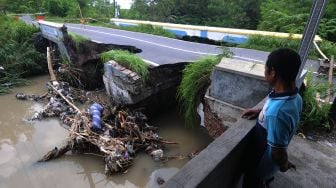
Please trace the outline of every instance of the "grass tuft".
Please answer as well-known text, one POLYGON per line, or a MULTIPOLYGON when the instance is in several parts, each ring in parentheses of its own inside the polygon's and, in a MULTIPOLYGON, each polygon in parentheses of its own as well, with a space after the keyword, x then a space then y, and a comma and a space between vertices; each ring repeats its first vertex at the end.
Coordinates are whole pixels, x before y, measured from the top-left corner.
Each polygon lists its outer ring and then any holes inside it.
POLYGON ((113 60, 115 61, 122 66, 126 67, 126 68, 131 70, 138 74, 141 78, 143 82, 147 80, 149 73, 148 69, 149 67, 140 57, 127 51, 119 50, 110 50, 112 51, 105 52, 101 54, 101 59, 103 63, 113 60))
POLYGON ((74 33, 73 32, 69 32, 68 34, 72 40, 76 42, 77 44, 90 40, 88 38, 74 33))
POLYGON ((197 117, 197 113, 196 109, 201 99, 201 97, 205 92, 206 88, 211 84, 210 75, 214 66, 220 62, 220 58, 213 56, 208 56, 210 57, 205 57, 191 64, 187 65, 183 72, 182 80, 180 85, 178 89, 178 99, 181 105, 184 112, 185 120, 187 127, 193 127, 196 123, 197 117))
POLYGON ((187 127, 192 127, 197 124, 197 119, 198 115, 197 112, 197 108, 206 91, 206 90, 211 83, 210 76, 214 66, 220 62, 222 58, 226 57, 227 58, 231 58, 233 54, 228 47, 222 47, 222 53, 217 56, 210 56, 202 58, 197 61, 187 65, 183 72, 182 76, 182 80, 177 92, 177 97, 180 104, 184 113, 185 121, 187 127))

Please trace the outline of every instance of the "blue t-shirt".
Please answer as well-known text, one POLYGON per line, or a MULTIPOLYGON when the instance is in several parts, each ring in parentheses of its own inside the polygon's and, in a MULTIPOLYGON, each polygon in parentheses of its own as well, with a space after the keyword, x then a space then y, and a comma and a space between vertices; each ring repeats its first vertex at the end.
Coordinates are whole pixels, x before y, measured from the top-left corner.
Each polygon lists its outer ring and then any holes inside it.
POLYGON ((264 179, 267 179, 273 176, 279 169, 278 165, 274 163, 272 159, 271 152, 271 147, 283 148, 287 148, 298 127, 302 108, 302 97, 298 94, 297 89, 293 92, 283 93, 277 93, 273 92, 269 94, 268 98, 260 114, 259 115, 256 127, 256 137, 256 145, 264 148, 258 150, 261 154, 258 154, 261 158, 257 168, 257 172, 258 176, 264 179))

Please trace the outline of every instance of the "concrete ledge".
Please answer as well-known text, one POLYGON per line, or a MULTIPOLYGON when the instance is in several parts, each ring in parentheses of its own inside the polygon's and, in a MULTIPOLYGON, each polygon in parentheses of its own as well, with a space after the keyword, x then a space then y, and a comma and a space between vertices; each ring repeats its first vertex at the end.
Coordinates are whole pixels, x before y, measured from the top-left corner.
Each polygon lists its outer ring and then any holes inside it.
POLYGON ((265 65, 263 64, 256 63, 250 62, 234 59, 227 58, 223 58, 219 64, 215 66, 215 69, 224 71, 234 73, 252 78, 261 80, 265 80, 264 75, 265 65))
MULTIPOLYGON (((248 147, 249 134, 255 124, 255 120, 248 120, 239 118, 237 122, 214 141, 198 155, 190 161, 176 174, 163 185, 163 187, 174 188, 212 187, 233 187, 237 185, 242 172, 242 167, 245 148, 248 147)), ((255 108, 261 108, 265 101, 261 101, 255 108)))
POLYGON ((209 92, 209 96, 221 101, 243 108, 250 108, 254 106, 266 96, 270 92, 270 88, 268 84, 262 77, 264 73, 264 65, 249 62, 238 60, 223 58, 222 60, 214 69, 211 76, 212 83, 209 92))

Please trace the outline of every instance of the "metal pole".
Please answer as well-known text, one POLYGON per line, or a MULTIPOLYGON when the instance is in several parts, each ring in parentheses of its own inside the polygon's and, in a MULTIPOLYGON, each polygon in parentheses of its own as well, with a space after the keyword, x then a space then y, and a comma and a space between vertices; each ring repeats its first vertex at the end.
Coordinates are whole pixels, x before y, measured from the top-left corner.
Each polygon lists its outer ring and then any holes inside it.
POLYGON ((299 87, 301 86, 303 79, 302 77, 301 79, 302 72, 306 63, 307 58, 311 47, 313 42, 321 19, 328 0, 315 0, 312 7, 309 18, 304 31, 303 37, 300 43, 299 47, 298 52, 301 58, 302 63, 297 76, 296 79, 296 86, 299 87))
POLYGON ((118 5, 116 0, 114 0, 114 17, 117 18, 118 18, 118 5))

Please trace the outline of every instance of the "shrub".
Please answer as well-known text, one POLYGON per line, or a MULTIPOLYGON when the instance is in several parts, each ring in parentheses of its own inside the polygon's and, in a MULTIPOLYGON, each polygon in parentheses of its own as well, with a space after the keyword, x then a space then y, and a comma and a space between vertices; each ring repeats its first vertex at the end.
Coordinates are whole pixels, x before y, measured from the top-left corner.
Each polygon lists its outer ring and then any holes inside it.
MULTIPOLYGON (((251 35, 246 43, 240 45, 237 47, 246 48, 260 50, 264 51, 268 51, 270 52, 276 49, 281 47, 284 48, 290 48, 294 50, 298 49, 300 43, 300 39, 286 38, 281 38, 265 36, 257 35, 251 35)), ((324 53, 329 57, 332 55, 336 56, 336 44, 332 42, 325 40, 323 40, 323 41, 319 43, 319 46, 323 53, 324 53)), ((310 58, 317 59, 318 57, 318 53, 312 45, 312 47, 310 53, 310 58)))
POLYGON ((101 59, 104 63, 110 61, 108 60, 113 60, 115 61, 122 66, 123 66, 137 73, 141 77, 142 81, 146 81, 148 77, 149 73, 148 68, 149 67, 139 56, 129 53, 131 52, 120 50, 110 50, 112 51, 105 52, 101 54, 101 59))
POLYGON ((324 82, 321 80, 314 80, 313 75, 310 71, 306 77, 306 86, 304 90, 302 95, 303 101, 303 108, 301 118, 301 129, 306 130, 312 130, 310 129, 318 130, 322 130, 324 131, 330 129, 328 120, 329 116, 329 112, 331 105, 328 103, 323 103, 318 101, 316 97, 318 94, 323 97, 327 95, 328 89, 330 88, 329 84, 324 82))
POLYGON ((5 69, 0 72, 0 89, 3 91, 8 91, 8 87, 9 85, 13 86, 21 84, 25 82, 20 78, 40 73, 46 69, 46 63, 40 63, 45 61, 45 56, 42 54, 36 51, 34 45, 33 34, 39 30, 35 26, 28 25, 23 22, 15 20, 5 16, 0 16, 0 42, 1 46, 0 51, 0 60, 1 66, 5 69))
POLYGON ((281 38, 265 36, 257 35, 250 35, 247 42, 240 45, 238 47, 254 49, 266 51, 272 51, 278 48, 283 47, 290 48, 296 50, 297 50, 299 45, 300 41, 299 39, 285 38, 281 38))

